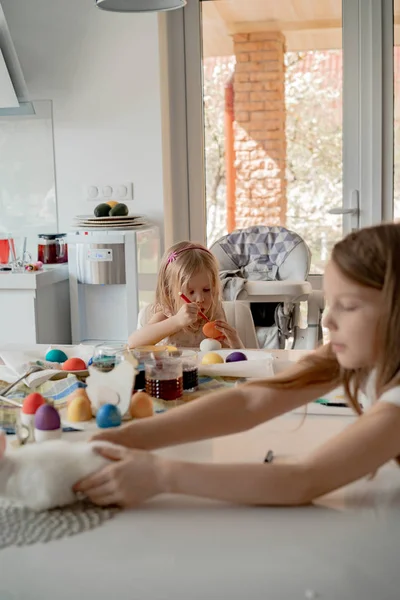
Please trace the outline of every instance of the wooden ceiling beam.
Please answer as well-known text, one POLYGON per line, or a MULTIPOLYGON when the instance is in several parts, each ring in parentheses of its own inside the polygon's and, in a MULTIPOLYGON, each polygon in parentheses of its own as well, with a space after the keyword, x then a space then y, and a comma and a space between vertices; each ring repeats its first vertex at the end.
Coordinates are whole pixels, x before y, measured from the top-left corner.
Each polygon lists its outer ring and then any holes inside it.
POLYGON ((227 23, 227 29, 230 35, 238 33, 267 32, 265 31, 302 31, 342 29, 342 19, 327 19, 325 20, 283 21, 248 21, 232 23, 227 23))
MULTIPOLYGON (((287 32, 323 30, 342 29, 342 19, 323 19, 321 20, 287 21, 270 20, 268 21, 246 21, 226 24, 228 33, 232 35, 236 33, 246 33, 272 31, 276 31, 287 32)), ((394 16, 394 25, 396 26, 400 25, 400 16, 394 16)))

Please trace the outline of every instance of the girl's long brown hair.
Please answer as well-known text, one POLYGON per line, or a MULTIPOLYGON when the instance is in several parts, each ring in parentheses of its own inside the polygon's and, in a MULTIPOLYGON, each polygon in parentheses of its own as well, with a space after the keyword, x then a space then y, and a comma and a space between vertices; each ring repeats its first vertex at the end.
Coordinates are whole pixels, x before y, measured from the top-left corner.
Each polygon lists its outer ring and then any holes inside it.
MULTIPOLYGON (((366 228, 350 234, 334 246, 331 259, 346 278, 362 286, 373 288, 382 292, 382 310, 378 325, 376 356, 376 395, 377 399, 386 390, 400 384, 400 224, 391 223, 366 228)), ((279 389, 297 389, 321 383, 333 383, 334 387, 343 385, 349 403, 358 414, 363 414, 358 398, 358 392, 368 373, 363 369, 352 370, 341 367, 328 344, 324 353, 317 355, 311 354, 300 361, 306 367, 297 375, 289 377, 283 374, 256 384, 279 389)), ((365 322, 365 328, 370 325, 365 322)))

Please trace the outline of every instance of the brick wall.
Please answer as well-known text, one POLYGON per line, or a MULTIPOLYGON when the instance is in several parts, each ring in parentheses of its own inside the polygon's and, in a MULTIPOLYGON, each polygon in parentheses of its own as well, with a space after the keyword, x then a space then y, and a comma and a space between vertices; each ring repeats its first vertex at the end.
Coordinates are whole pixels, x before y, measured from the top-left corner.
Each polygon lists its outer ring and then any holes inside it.
POLYGON ((233 38, 235 55, 237 60, 234 78, 235 112, 236 194, 236 228, 258 224, 273 225, 286 223, 286 192, 285 171, 286 151, 285 128, 285 69, 284 65, 285 39, 281 32, 258 32, 246 34, 235 34, 233 38))

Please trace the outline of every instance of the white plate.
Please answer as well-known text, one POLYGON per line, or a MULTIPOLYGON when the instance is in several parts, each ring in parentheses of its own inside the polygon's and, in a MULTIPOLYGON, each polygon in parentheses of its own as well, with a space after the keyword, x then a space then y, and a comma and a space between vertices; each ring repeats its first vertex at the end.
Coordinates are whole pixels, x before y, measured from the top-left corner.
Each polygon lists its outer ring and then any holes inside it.
POLYGON ((106 221, 102 222, 88 221, 76 221, 75 224, 78 225, 105 226, 103 225, 112 226, 137 226, 140 224, 146 222, 143 220, 138 221, 140 220, 124 221, 117 220, 113 221, 106 221))
POLYGON ((95 221, 114 220, 118 219, 121 220, 125 220, 129 219, 131 220, 144 219, 144 215, 133 215, 130 214, 126 215, 121 215, 97 217, 93 215, 78 215, 74 217, 74 220, 87 221, 95 221))
POLYGON ((82 229, 86 230, 91 229, 95 230, 98 229, 104 229, 106 228, 110 230, 126 230, 135 229, 149 225, 145 223, 139 223, 137 224, 116 225, 108 224, 79 224, 72 226, 78 229, 82 229))
POLYGON ((144 219, 122 220, 116 218, 115 220, 96 221, 86 220, 75 221, 75 223, 80 224, 89 224, 93 226, 106 225, 137 225, 135 224, 146 222, 146 220, 144 219))

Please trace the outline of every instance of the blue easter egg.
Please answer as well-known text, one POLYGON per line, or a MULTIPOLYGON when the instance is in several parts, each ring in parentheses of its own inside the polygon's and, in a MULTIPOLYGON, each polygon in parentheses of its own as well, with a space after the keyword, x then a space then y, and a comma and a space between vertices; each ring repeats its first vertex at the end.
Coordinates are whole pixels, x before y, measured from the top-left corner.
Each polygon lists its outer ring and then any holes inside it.
POLYGON ((47 352, 45 356, 45 360, 50 362, 63 363, 68 359, 67 355, 62 350, 56 349, 52 349, 47 352))
POLYGON ((88 362, 87 365, 88 366, 92 365, 93 361, 93 357, 91 357, 88 362))
POLYGON ((120 411, 117 406, 110 404, 106 404, 101 406, 97 412, 96 417, 96 423, 99 428, 106 428, 117 427, 121 425, 122 419, 120 411))

